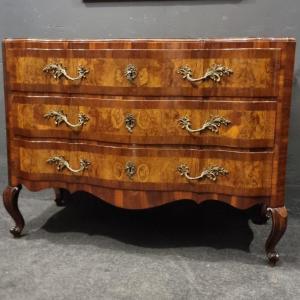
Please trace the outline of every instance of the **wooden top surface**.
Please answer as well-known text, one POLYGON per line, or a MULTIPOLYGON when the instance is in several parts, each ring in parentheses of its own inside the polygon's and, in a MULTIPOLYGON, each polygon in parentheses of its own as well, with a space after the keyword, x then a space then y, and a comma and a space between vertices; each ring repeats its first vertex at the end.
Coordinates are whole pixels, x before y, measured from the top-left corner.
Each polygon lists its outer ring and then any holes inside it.
POLYGON ((192 48, 195 46, 198 48, 212 48, 217 46, 222 48, 225 47, 231 47, 238 48, 243 46, 252 47, 269 47, 273 44, 280 43, 294 43, 296 42, 295 38, 287 37, 280 38, 264 37, 253 38, 249 37, 250 38, 215 38, 175 39, 37 39, 31 38, 27 39, 23 38, 7 38, 3 40, 7 47, 16 48, 25 47, 36 47, 43 48, 48 46, 51 48, 57 44, 63 44, 65 48, 88 48, 87 44, 93 45, 92 48, 97 49, 97 46, 101 48, 105 45, 109 45, 109 47, 124 48, 129 47, 144 48, 150 45, 154 47, 175 48, 179 45, 185 44, 188 48, 192 48))

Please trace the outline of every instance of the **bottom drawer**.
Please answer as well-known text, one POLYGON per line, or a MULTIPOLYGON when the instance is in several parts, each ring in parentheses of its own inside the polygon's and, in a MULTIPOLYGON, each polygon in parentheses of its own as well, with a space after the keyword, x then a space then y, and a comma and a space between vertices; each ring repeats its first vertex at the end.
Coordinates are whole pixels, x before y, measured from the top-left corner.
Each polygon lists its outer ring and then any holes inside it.
POLYGON ((271 194, 272 152, 244 152, 213 150, 197 150, 154 148, 136 148, 114 147, 94 145, 47 142, 35 142, 20 140, 14 142, 16 157, 14 174, 18 177, 30 180, 80 183, 121 189, 169 191, 184 191, 212 193, 218 193, 241 196, 267 196, 271 194))

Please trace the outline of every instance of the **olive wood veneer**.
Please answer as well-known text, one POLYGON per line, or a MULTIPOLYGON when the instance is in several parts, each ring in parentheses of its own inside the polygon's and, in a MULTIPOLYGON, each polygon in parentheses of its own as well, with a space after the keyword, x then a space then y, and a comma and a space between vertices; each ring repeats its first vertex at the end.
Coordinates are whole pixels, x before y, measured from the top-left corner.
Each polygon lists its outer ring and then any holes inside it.
POLYGON ((261 221, 272 218, 272 229, 265 246, 267 256, 272 265, 278 261, 279 255, 275 248, 287 227, 287 211, 285 207, 284 190, 290 104, 295 46, 295 40, 290 38, 243 39, 147 40, 53 40, 9 39, 3 41, 9 182, 3 194, 4 206, 16 223, 10 232, 16 237, 21 236, 25 222, 18 208, 18 196, 23 184, 32 191, 54 187, 57 205, 66 205, 70 198, 70 193, 81 190, 91 193, 116 206, 131 209, 144 209, 183 199, 189 199, 199 203, 208 200, 221 201, 240 209, 246 209, 256 205, 261 205, 261 221))

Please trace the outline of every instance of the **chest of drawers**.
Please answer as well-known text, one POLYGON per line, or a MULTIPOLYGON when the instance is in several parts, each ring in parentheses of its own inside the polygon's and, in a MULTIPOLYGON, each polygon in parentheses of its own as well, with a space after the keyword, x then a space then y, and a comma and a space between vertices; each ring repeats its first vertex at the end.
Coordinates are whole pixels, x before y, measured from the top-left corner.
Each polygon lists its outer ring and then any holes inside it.
POLYGON ((40 40, 8 39, 3 42, 9 176, 9 184, 3 194, 4 205, 16 223, 10 231, 15 237, 20 236, 24 226, 24 220, 18 208, 18 195, 23 185, 33 191, 49 188, 55 188, 57 204, 62 204, 70 192, 81 190, 91 193, 116 206, 131 209, 144 209, 183 199, 191 199, 198 203, 208 200, 222 201, 240 209, 245 209, 255 205, 262 206, 262 216, 272 217, 272 229, 265 246, 267 257, 272 264, 280 258, 275 247, 286 229, 287 213, 284 203, 284 187, 288 129, 295 43, 293 39, 154 40, 40 40))

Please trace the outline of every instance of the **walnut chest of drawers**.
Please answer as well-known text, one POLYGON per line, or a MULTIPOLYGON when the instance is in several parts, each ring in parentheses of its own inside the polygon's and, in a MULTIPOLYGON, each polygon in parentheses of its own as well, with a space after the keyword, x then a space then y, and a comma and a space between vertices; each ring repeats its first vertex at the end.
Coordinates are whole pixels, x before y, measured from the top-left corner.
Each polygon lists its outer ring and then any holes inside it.
POLYGON ((91 193, 116 206, 131 209, 144 209, 183 199, 191 199, 198 203, 208 200, 222 201, 240 209, 245 209, 255 205, 261 205, 262 218, 266 215, 272 218, 272 229, 265 246, 267 256, 270 262, 275 263, 279 257, 275 247, 286 229, 287 219, 284 196, 285 171, 290 103, 293 72, 295 40, 287 38, 277 39, 154 40, 42 40, 8 39, 3 42, 9 176, 9 184, 3 195, 4 205, 16 223, 10 231, 15 236, 20 236, 24 225, 24 220, 18 208, 17 200, 22 185, 33 191, 51 187, 55 189, 57 203, 62 204, 70 192, 81 190, 91 193))

